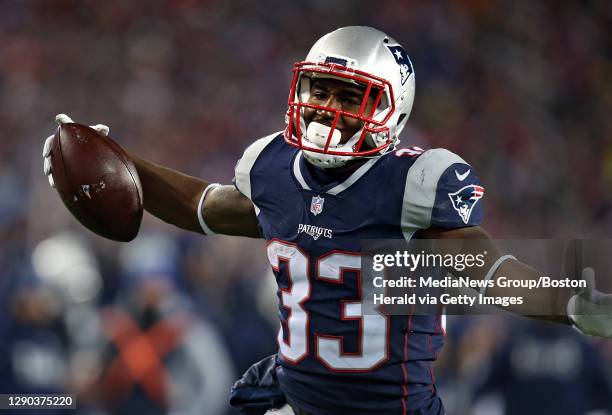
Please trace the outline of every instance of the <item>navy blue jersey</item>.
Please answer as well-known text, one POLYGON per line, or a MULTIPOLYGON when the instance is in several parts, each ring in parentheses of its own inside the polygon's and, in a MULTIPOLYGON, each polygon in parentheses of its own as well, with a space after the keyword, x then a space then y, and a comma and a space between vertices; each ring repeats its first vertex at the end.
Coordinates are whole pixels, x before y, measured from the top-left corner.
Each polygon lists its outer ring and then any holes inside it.
POLYGON ((399 150, 365 162, 350 174, 338 177, 307 164, 300 151, 286 144, 280 132, 259 140, 248 148, 236 166, 235 186, 253 202, 262 232, 267 241, 267 253, 278 283, 280 330, 278 334, 280 365, 277 375, 282 389, 289 400, 314 415, 346 413, 355 414, 399 414, 431 405, 436 398, 433 364, 443 343, 442 316, 404 316, 362 315, 360 302, 362 294, 359 277, 361 239, 410 239, 418 230, 432 227, 455 228, 480 224, 483 215, 481 199, 484 191, 471 167, 457 155, 443 149, 424 151, 399 150))

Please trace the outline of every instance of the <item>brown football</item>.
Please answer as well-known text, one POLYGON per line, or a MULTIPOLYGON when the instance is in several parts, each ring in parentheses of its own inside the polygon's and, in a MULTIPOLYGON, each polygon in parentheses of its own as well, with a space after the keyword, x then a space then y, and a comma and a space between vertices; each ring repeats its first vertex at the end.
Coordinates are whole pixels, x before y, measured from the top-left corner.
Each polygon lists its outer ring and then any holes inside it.
POLYGON ((114 240, 126 242, 135 238, 139 230, 143 213, 143 200, 141 183, 134 165, 122 148, 110 138, 102 135, 88 126, 72 123, 64 123, 58 128, 53 141, 51 158, 55 187, 65 205, 81 224, 99 235, 114 240))

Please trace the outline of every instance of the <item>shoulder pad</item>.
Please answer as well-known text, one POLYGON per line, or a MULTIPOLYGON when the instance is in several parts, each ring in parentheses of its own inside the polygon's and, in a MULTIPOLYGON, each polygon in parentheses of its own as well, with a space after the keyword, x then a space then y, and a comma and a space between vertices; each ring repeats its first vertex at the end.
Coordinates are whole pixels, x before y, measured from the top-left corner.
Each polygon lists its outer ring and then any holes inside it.
POLYGON ((239 191, 250 199, 251 199, 251 189, 250 172, 258 157, 269 143, 270 144, 280 133, 276 132, 268 136, 258 139, 245 150, 242 157, 238 161, 235 168, 234 184, 238 191, 239 191))
POLYGON ((476 225, 483 219, 482 204, 477 203, 485 192, 472 168, 459 156, 445 149, 438 148, 426 151, 420 155, 408 171, 405 186, 402 210, 401 225, 405 237, 411 237, 413 233, 420 229, 426 229, 433 226, 447 228, 453 228, 476 225))

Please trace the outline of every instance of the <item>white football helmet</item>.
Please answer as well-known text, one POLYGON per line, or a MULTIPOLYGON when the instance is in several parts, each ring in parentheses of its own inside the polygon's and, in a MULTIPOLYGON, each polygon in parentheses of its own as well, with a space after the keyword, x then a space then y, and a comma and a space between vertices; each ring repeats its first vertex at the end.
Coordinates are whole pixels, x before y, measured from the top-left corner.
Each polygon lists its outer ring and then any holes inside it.
POLYGON ((327 168, 339 167, 354 159, 362 157, 377 157, 393 149, 412 109, 415 90, 415 76, 411 61, 401 45, 383 32, 369 27, 351 26, 338 29, 320 38, 311 49, 305 60, 294 65, 292 82, 289 96, 284 137, 287 143, 301 149, 306 159, 316 166, 327 168), (364 87, 364 96, 359 112, 348 112, 337 108, 309 104, 311 82, 317 78, 333 78, 364 87), (360 120, 364 126, 345 143, 340 144, 340 132, 336 128, 339 117, 348 117, 360 120), (304 120, 304 108, 310 108, 335 114, 332 126, 312 122, 307 126, 304 120), (366 114, 366 102, 370 96, 375 99, 373 108, 366 114))

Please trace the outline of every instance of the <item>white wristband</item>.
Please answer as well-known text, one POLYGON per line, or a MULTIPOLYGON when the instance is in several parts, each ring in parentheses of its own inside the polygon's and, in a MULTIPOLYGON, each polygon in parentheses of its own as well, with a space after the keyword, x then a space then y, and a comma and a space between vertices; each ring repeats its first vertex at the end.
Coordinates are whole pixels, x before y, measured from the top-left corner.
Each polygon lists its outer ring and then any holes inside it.
MULTIPOLYGON (((484 279, 484 281, 488 281, 489 280, 493 277, 500 266, 503 262, 509 259, 517 260, 515 259, 517 258, 512 255, 503 255, 495 261, 495 262, 491 267, 487 273, 484 279)), ((480 290, 480 294, 485 295, 487 290, 488 286, 487 284, 483 284, 480 290)))
POLYGON ((213 190, 213 189, 222 186, 218 183, 210 183, 204 190, 201 197, 198 205, 197 212, 199 223, 203 231, 207 235, 215 235, 216 233, 211 230, 206 223, 204 219, 202 211, 205 198, 209 191, 213 190))

